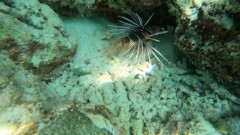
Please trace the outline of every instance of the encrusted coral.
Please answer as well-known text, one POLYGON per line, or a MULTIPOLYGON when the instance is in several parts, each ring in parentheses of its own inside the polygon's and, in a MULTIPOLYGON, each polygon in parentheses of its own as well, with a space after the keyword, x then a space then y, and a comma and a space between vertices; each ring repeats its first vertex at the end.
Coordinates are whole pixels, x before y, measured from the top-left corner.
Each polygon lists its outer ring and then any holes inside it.
POLYGON ((4 50, 4 52, 8 54, 10 58, 14 60, 15 62, 23 64, 27 69, 31 69, 41 74, 45 74, 51 72, 55 68, 61 64, 67 61, 70 57, 74 55, 76 48, 76 41, 70 37, 67 36, 64 32, 63 26, 62 22, 56 13, 51 10, 48 6, 40 3, 36 0, 29 2, 23 0, 15 1, 7 1, 0 2, 0 7, 3 7, 0 11, 0 17, 5 19, 1 19, 0 26, 1 33, 0 36, 0 48, 4 50))
POLYGON ((97 1, 91 0, 87 1, 83 0, 40 0, 41 2, 49 4, 54 10, 60 14, 68 16, 79 16, 77 15, 84 16, 92 16, 100 13, 101 14, 112 14, 111 11, 116 13, 116 11, 120 11, 122 7, 126 7, 126 3, 121 1, 115 1, 111 0, 105 1, 97 1))
POLYGON ((224 81, 227 81, 227 84, 231 83, 230 87, 234 93, 239 93, 236 95, 240 96, 240 92, 239 88, 240 84, 240 49, 239 30, 239 26, 240 2, 235 1, 235 2, 228 0, 224 2, 222 1, 207 1, 203 0, 187 1, 179 1, 181 0, 175 2, 175 4, 170 3, 169 5, 171 10, 170 11, 177 16, 177 26, 175 34, 175 42, 179 47, 188 57, 191 62, 199 68, 201 68, 211 72, 224 81))
POLYGON ((40 0, 41 2, 49 4, 54 10, 60 14, 70 16, 68 15, 94 16, 99 14, 103 15, 107 15, 109 16, 121 13, 124 10, 129 10, 134 9, 135 12, 143 12, 150 11, 152 12, 154 8, 156 8, 162 4, 172 0, 139 0, 118 0, 120 1, 112 0, 107 0, 97 1, 91 0, 86 2, 85 0, 40 0))
POLYGON ((232 117, 227 117, 222 119, 216 120, 218 121, 213 122, 213 124, 216 129, 217 130, 221 133, 223 134, 227 134, 234 135, 239 134, 240 130, 240 120, 239 116, 230 116, 232 117))
POLYGON ((95 126, 87 116, 79 111, 75 110, 65 110, 67 111, 63 111, 62 114, 57 116, 51 121, 43 128, 39 131, 39 135, 54 134, 62 134, 81 135, 91 134, 96 135, 96 134, 103 135, 110 135, 110 132, 106 130, 95 126))
POLYGON ((37 132, 37 125, 43 117, 42 110, 43 108, 48 109, 46 102, 47 102, 47 98, 44 91, 44 82, 40 82, 39 78, 26 70, 23 69, 22 66, 17 65, 6 55, 1 52, 0 55, 0 113, 1 113, 0 117, 0 121, 1 133, 6 131, 10 134, 20 134, 18 135, 27 134, 33 134, 37 132))
MULTIPOLYGON (((100 19, 90 20, 86 19, 74 20, 68 19, 64 21, 68 33, 63 29, 63 25, 57 14, 52 11, 49 7, 34 0, 30 1, 18 0, 2 0, 0 4, 0 17, 5 19, 0 21, 0 92, 0 126, 11 129, 11 134, 79 134, 85 131, 93 133, 123 135, 168 134, 217 134, 222 133, 215 124, 219 119, 230 115, 239 114, 240 110, 240 99, 229 89, 219 84, 212 75, 198 69, 188 70, 181 63, 168 65, 169 73, 161 69, 159 65, 152 65, 148 63, 133 65, 127 61, 120 60, 117 56, 106 53, 111 48, 107 30, 106 23, 100 19), (29 69, 42 74, 51 72, 57 65, 62 67, 55 71, 59 76, 55 76, 46 82, 42 81, 44 77, 33 73, 29 69), (77 36, 79 48, 75 55, 76 43, 70 36, 77 36), (65 61, 69 64, 61 66, 65 61), (71 61, 66 61, 74 55, 71 61)), ((239 25, 239 1, 233 5, 232 1, 212 0, 209 4, 207 0, 178 1, 167 1, 172 13, 177 16, 176 43, 195 65, 219 75, 223 79, 232 81, 235 85, 239 78, 239 36, 237 36, 239 25)), ((95 5, 95 1, 60 1, 56 0, 57 7, 75 8, 79 6, 79 12, 81 6, 90 5, 84 9, 88 14, 88 9, 99 11, 117 11, 136 6, 136 10, 145 10, 157 6, 164 1, 158 0, 139 1, 131 0, 131 3, 122 3, 111 7, 102 1, 95 5)), ((232 127, 238 129, 239 125, 232 124, 232 127)), ((235 130, 231 133, 239 132, 235 130)))

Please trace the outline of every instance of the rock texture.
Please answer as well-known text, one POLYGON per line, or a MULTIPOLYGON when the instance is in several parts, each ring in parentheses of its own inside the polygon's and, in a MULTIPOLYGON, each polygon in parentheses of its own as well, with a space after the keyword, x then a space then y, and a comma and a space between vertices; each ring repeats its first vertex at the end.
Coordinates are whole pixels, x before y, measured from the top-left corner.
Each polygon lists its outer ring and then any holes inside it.
POLYGON ((62 134, 81 135, 85 135, 89 134, 96 135, 110 135, 110 132, 104 129, 101 129, 93 124, 89 118, 82 113, 76 110, 72 110, 74 109, 68 111, 62 112, 64 114, 58 115, 58 116, 53 119, 55 120, 50 121, 48 125, 41 129, 39 135, 44 135, 49 134, 47 135, 53 134, 57 134, 61 135, 62 134))
POLYGON ((55 11, 63 15, 68 15, 66 16, 72 15, 91 16, 95 16, 99 14, 101 15, 105 15, 109 16, 113 15, 120 14, 124 11, 128 11, 133 10, 136 12, 144 12, 149 11, 151 12, 156 8, 162 4, 171 0, 125 0, 117 0, 119 1, 111 0, 102 0, 100 1, 90 0, 86 2, 85 0, 42 0, 40 1, 48 4, 52 6, 55 11))
POLYGON ((27 69, 31 69, 36 72, 40 74, 46 74, 52 71, 53 69, 67 61, 69 58, 73 56, 76 50, 76 41, 66 35, 64 31, 62 22, 56 13, 49 8, 49 6, 40 3, 36 0, 33 0, 29 2, 24 0, 14 1, 5 0, 0 3, 0 18, 4 18, 0 22, 0 48, 3 49, 6 54, 17 63, 24 65, 27 69))
POLYGON ((99 14, 111 17, 121 14, 124 11, 132 11, 145 14, 150 14, 154 12, 158 15, 156 21, 160 25, 175 25, 175 20, 177 24, 175 35, 175 40, 180 49, 187 55, 191 63, 200 68, 213 73, 224 82, 229 88, 234 90, 232 92, 240 96, 239 88, 240 86, 240 72, 239 70, 240 56, 239 52, 240 48, 239 30, 240 26, 240 5, 239 1, 233 1, 229 0, 225 1, 219 0, 210 1, 206 0, 183 1, 179 0, 175 1, 167 0, 159 0, 137 1, 133 0, 129 1, 113 1, 109 0, 103 1, 93 1, 85 2, 81 0, 76 0, 72 1, 66 0, 62 1, 54 0, 41 0, 51 5, 59 13, 68 15, 71 14, 87 16, 95 15, 99 14), (170 14, 176 15, 176 20, 169 19, 170 14), (167 4, 169 8, 163 8, 162 4, 167 4))
POLYGON ((45 88, 45 83, 41 82, 39 78, 27 70, 24 70, 22 66, 17 65, 6 55, 0 52, 0 113, 1 113, 0 117, 0 121, 1 133, 8 134, 17 134, 21 135, 28 134, 35 134, 37 131, 39 122, 44 118, 43 112, 49 107, 47 103, 51 100, 48 100, 46 93, 44 92, 45 88))
POLYGON ((240 2, 227 0, 228 1, 213 1, 211 2, 203 0, 185 1, 177 0, 174 4, 170 3, 170 12, 177 16, 177 26, 175 34, 175 39, 176 43, 183 52, 187 55, 191 62, 199 68, 204 69, 214 74, 218 77, 227 82, 226 84, 236 95, 240 96, 240 41, 239 37, 240 19, 240 2))
MULTIPOLYGON (((0 4, 0 112, 0 128, 4 127, 9 134, 74 134, 78 135, 84 131, 93 133, 122 135, 171 134, 213 134, 234 133, 238 131, 221 131, 221 125, 215 128, 213 122, 227 116, 233 116, 240 113, 240 99, 226 88, 218 84, 212 75, 200 70, 189 71, 180 64, 176 65, 171 63, 167 65, 168 72, 159 65, 146 63, 136 65, 127 59, 123 59, 117 55, 111 54, 112 50, 108 32, 109 28, 105 25, 111 23, 98 19, 85 19, 73 20, 69 19, 64 21, 67 31, 63 30, 63 24, 57 15, 46 5, 40 3, 36 0, 27 1, 23 0, 2 0, 0 4), (54 76, 46 83, 42 81, 42 75, 50 72, 58 66, 62 67, 55 71, 59 76, 54 76), (33 74, 30 69, 40 74, 33 74), (73 38, 78 38, 78 44, 73 38), (76 51, 76 44, 80 45, 76 51), (71 61, 66 61, 73 56, 71 61), (66 62, 67 66, 61 65, 66 62)), ((210 71, 222 78, 237 83, 239 78, 239 40, 237 35, 239 26, 238 19, 239 7, 238 2, 234 3, 214 0, 209 3, 203 0, 186 1, 178 0, 173 3, 167 1, 171 12, 177 16, 176 43, 187 55, 194 64, 200 68, 210 71)), ((132 0, 128 3, 109 1, 95 5, 95 1, 65 1, 51 0, 50 2, 59 8, 72 9, 69 13, 82 12, 81 7, 85 7, 86 14, 93 11, 117 11, 130 9, 135 6, 137 10, 145 11, 151 8, 157 7, 164 1, 138 1, 132 0), (114 6, 104 6, 110 3, 114 6)), ((229 119, 230 126, 239 129, 235 121, 229 119)), ((153 58, 152 63, 157 63, 153 58)))
MULTIPOLYGON (((91 22, 92 21, 81 20, 83 26, 78 29, 82 29, 85 35, 78 35, 81 43, 80 48, 86 48, 85 51, 79 50, 73 60, 70 64, 71 66, 65 69, 60 76, 48 84, 48 88, 52 99, 56 99, 59 108, 57 112, 64 112, 63 110, 75 109, 76 108, 88 116, 96 126, 106 129, 114 134, 166 134, 180 134, 187 133, 196 134, 200 133, 205 134, 219 134, 209 121, 213 121, 230 114, 239 112, 239 99, 230 93, 222 95, 229 90, 217 84, 212 76, 198 70, 194 73, 189 72, 173 65, 168 65, 169 72, 157 65, 150 66, 149 64, 143 65, 134 65, 126 59, 122 59, 114 55, 109 56, 106 50, 110 51, 109 41, 105 39, 108 35, 105 25, 100 25, 100 20, 91 22), (76 70, 82 71, 83 67, 91 71, 86 74, 79 74, 76 70), (92 40, 84 40, 88 34, 94 37, 92 40), (87 29, 86 26, 93 29, 91 30, 87 29)), ((79 24, 69 23, 69 29, 79 24)), ((75 29, 71 33, 74 35, 79 30, 75 29)))

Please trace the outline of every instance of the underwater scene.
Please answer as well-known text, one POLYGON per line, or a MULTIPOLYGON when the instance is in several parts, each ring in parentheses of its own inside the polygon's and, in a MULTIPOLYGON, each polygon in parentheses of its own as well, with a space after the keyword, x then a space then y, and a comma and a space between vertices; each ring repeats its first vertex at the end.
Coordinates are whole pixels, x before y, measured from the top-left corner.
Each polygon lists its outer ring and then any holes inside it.
POLYGON ((0 135, 240 135, 240 0, 235 0, 0 0, 0 135))

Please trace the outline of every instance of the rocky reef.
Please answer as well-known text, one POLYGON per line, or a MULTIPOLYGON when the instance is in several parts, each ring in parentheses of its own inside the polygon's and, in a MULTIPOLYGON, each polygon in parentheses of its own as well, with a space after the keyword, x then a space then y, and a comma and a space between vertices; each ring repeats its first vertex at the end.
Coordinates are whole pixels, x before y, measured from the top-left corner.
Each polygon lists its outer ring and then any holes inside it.
POLYGON ((240 8, 240 2, 228 0, 227 1, 215 0, 210 2, 206 0, 196 0, 192 1, 190 0, 184 1, 178 0, 176 1, 166 0, 130 1, 113 1, 109 0, 103 1, 97 1, 85 2, 81 0, 75 0, 71 1, 67 0, 62 1, 54 0, 42 0, 42 1, 52 6, 55 11, 63 15, 78 15, 82 16, 103 15, 111 18, 120 14, 124 11, 132 11, 144 14, 145 16, 149 15, 154 11, 157 15, 158 25, 173 25, 176 27, 175 34, 175 43, 180 49, 183 52, 188 56, 190 62, 194 64, 198 68, 200 68, 215 74, 221 82, 225 82, 226 86, 233 90, 233 92, 239 96, 240 79, 239 62, 240 64, 239 52, 240 48, 239 41, 240 8), (173 18, 169 18, 169 16, 175 16, 173 21, 173 18))
POLYGON ((127 11, 134 10, 135 12, 139 12, 152 11, 163 3, 170 1, 171 0, 125 0, 121 0, 117 1, 113 0, 99 0, 101 1, 90 0, 86 2, 85 0, 40 0, 41 2, 46 3, 52 7, 56 12, 60 14, 70 16, 68 15, 92 16, 101 15, 105 15, 109 16, 119 14, 124 10, 127 11))
MULTIPOLYGON (((240 2, 234 1, 214 0, 210 1, 204 0, 178 0, 174 1, 168 0, 137 0, 123 1, 105 0, 101 1, 69 0, 2 0, 0 4, 0 112, 0 131, 9 134, 23 135, 28 134, 71 134, 76 135, 89 133, 103 135, 107 134, 122 135, 141 135, 158 134, 162 135, 177 134, 195 135, 210 134, 218 135, 231 133, 235 134, 239 132, 240 94, 239 89, 240 71, 240 50, 239 23, 240 2), (151 63, 134 64, 128 59, 122 59, 117 55, 111 53, 113 44, 112 37, 107 26, 110 22, 101 17, 105 16, 113 20, 125 11, 131 11, 138 12, 144 16, 148 16, 155 12, 153 19, 156 25, 170 25, 173 29, 163 38, 170 39, 175 39, 175 44, 185 55, 176 55, 176 63, 170 62, 167 66, 168 71, 162 67, 154 59, 151 63), (194 65, 189 66, 185 59, 194 65), (77 18, 78 15, 85 18, 77 18), (64 16, 60 19, 59 15, 64 16)), ((161 45, 165 43, 173 48, 172 43, 161 41, 161 45)), ((170 51, 161 50, 167 56, 170 51)))
POLYGON ((76 40, 70 37, 65 33, 63 28, 63 24, 61 20, 55 12, 48 6, 40 3, 36 0, 29 2, 23 0, 15 1, 11 1, 8 0, 0 2, 0 18, 2 18, 0 24, 1 31, 0 42, 0 48, 4 51, 1 53, 6 53, 9 57, 17 63, 22 64, 26 69, 30 69, 39 74, 45 74, 50 73, 54 69, 65 62, 71 57, 75 54, 76 48, 76 40))
POLYGON ((218 0, 210 2, 202 0, 187 1, 183 1, 177 0, 174 4, 170 3, 170 12, 177 16, 177 25, 175 33, 175 39, 176 43, 179 47, 188 57, 191 62, 198 67, 212 73, 222 80, 230 88, 232 92, 240 96, 240 50, 240 41, 239 37, 240 19, 240 1, 229 1, 231 0, 224 1, 218 0))

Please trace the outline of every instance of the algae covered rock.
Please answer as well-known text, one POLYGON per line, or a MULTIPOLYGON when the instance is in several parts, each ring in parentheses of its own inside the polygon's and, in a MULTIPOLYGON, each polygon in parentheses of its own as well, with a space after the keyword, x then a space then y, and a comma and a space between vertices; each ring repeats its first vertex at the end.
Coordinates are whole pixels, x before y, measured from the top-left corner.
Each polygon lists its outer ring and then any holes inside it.
POLYGON ((39 78, 27 70, 23 69, 23 67, 14 63, 6 54, 0 53, 0 115, 0 121, 1 133, 12 134, 26 135, 30 134, 34 134, 37 132, 38 124, 43 117, 42 110, 44 108, 46 109, 49 103, 46 104, 47 100, 45 89, 45 83, 41 82, 39 78))
POLYGON ((94 14, 108 13, 113 12, 120 11, 122 7, 123 8, 127 8, 126 5, 126 3, 121 1, 113 1, 111 0, 103 1, 87 0, 89 1, 81 0, 40 0, 40 1, 49 5, 58 13, 62 15, 69 16, 79 15, 82 16, 94 16, 94 14))
POLYGON ((88 134, 97 135, 97 134, 102 135, 110 135, 112 134, 108 131, 104 129, 102 129, 94 125, 88 117, 84 114, 77 111, 73 111, 64 111, 63 114, 56 117, 51 121, 49 122, 47 126, 40 130, 38 134, 40 135, 53 134, 63 134, 80 135, 84 135, 88 134))
MULTIPOLYGON (((228 91, 229 89, 219 84, 213 76, 201 70, 187 70, 185 63, 176 65, 169 62, 168 71, 165 70, 153 60, 152 63, 134 64, 128 59, 122 59, 116 55, 109 55, 106 50, 110 50, 112 44, 110 40, 107 25, 111 22, 95 18, 64 18, 64 25, 58 16, 46 5, 40 3, 36 0, 27 1, 23 0, 2 0, 0 4, 0 106, 0 126, 5 125, 13 129, 11 134, 77 134, 93 134, 140 135, 150 134, 154 135, 177 134, 212 134, 217 135, 221 131, 226 132, 219 126, 215 126, 212 122, 231 115, 240 114, 240 99, 228 91), (52 78, 45 82, 43 77, 37 74, 32 74, 31 70, 42 75, 47 74, 58 67, 54 72, 60 76, 48 75, 52 78), (66 35, 63 24, 68 31, 70 35, 66 35), (72 37, 78 38, 78 44, 72 37), (77 43, 79 49, 75 53, 77 43), (73 60, 67 60, 74 55, 73 60), (66 62, 67 64, 60 66, 66 62)), ((177 26, 175 34, 175 42, 189 58, 191 62, 200 68, 210 71, 222 78, 236 83, 239 78, 239 39, 238 32, 239 24, 238 20, 239 6, 237 2, 235 6, 228 0, 223 7, 223 2, 214 0, 209 3, 207 0, 182 1, 144 0, 115 1, 109 0, 104 1, 68 0, 41 0, 53 6, 57 12, 66 15, 76 13, 80 15, 106 12, 118 15, 117 11, 128 10, 144 12, 148 10, 152 11, 164 2, 165 6, 169 6, 171 12, 177 16, 177 26)), ((161 18, 155 14, 154 18, 167 19, 161 18)), ((234 124, 230 127, 239 126, 234 124)), ((174 33, 169 32, 169 36, 174 33)))
POLYGON ((86 16, 97 15, 106 15, 110 17, 115 16, 127 11, 132 11, 147 14, 154 12, 157 14, 161 14, 161 17, 157 16, 156 22, 160 23, 163 22, 167 25, 170 25, 175 20, 167 20, 167 16, 174 15, 176 16, 176 22, 175 41, 181 50, 183 52, 187 55, 191 63, 192 63, 199 68, 204 69, 213 73, 225 81, 231 82, 235 90, 240 84, 240 69, 239 65, 240 61, 239 55, 240 55, 239 35, 240 21, 240 2, 231 0, 223 1, 194 0, 194 1, 187 0, 187 1, 178 0, 174 1, 168 0, 156 0, 138 1, 134 0, 126 1, 114 1, 110 0, 102 1, 94 1, 72 0, 74 1, 66 0, 61 1, 59 0, 42 0, 40 1, 50 5, 57 12, 65 16, 74 15, 86 16), (168 6, 166 9, 162 9, 164 4, 168 6))
POLYGON ((119 14, 123 11, 132 10, 140 12, 151 11, 156 8, 162 4, 172 0, 117 0, 119 1, 113 0, 100 0, 102 1, 91 0, 85 1, 87 0, 40 0, 41 2, 49 4, 56 12, 62 15, 68 16, 71 15, 90 16, 94 16, 99 14, 103 15, 107 15, 109 16, 119 14))
POLYGON ((232 90, 240 95, 240 89, 239 91, 240 83, 240 43, 239 36, 240 20, 239 16, 240 12, 240 2, 227 0, 228 1, 210 1, 204 0, 184 1, 178 0, 174 3, 169 4, 171 10, 170 11, 177 16, 177 25, 175 33, 175 42, 179 47, 188 57, 191 63, 192 63, 199 68, 204 69, 216 75, 216 76, 224 81, 227 81, 227 83, 232 90))
POLYGON ((58 15, 53 11, 46 5, 40 3, 36 0, 28 1, 21 0, 15 1, 11 1, 5 0, 2 2, 0 2, 0 18, 5 18, 0 20, 0 48, 4 50, 4 53, 8 54, 10 58, 14 60, 15 62, 23 64, 27 69, 32 69, 41 74, 45 74, 51 71, 59 65, 67 61, 70 57, 74 55, 76 48, 76 41, 66 35, 64 31, 62 22, 58 15))

